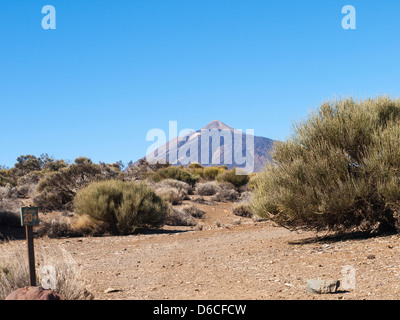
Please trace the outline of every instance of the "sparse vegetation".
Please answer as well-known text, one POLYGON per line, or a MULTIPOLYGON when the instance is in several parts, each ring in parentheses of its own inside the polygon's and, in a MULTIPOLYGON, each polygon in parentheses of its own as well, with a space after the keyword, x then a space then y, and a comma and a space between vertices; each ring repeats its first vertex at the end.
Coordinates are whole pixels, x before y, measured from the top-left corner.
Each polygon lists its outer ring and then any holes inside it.
POLYGON ((196 190, 199 195, 204 196, 211 196, 216 194, 220 189, 220 188, 216 182, 212 181, 213 182, 198 183, 196 186, 196 190))
POLYGON ((165 223, 166 224, 170 226, 195 226, 196 222, 192 215, 189 212, 177 207, 170 207, 170 209, 166 218, 165 223))
POLYGON ((234 185, 228 182, 223 182, 218 184, 219 188, 218 192, 214 195, 211 198, 211 200, 219 202, 230 202, 235 201, 239 199, 239 192, 236 190, 234 185))
MULTIPOLYGON (((242 190, 227 182, 222 182, 230 178, 223 177, 217 182, 217 176, 230 170, 225 166, 205 167, 195 162, 187 166, 174 167, 167 164, 150 164, 143 158, 133 165, 132 161, 126 166, 121 162, 109 164, 103 163, 94 164, 89 158, 79 157, 72 163, 62 160, 56 160, 45 153, 38 157, 31 155, 21 155, 12 169, 0 166, 0 230, 4 239, 23 236, 20 226, 19 208, 26 203, 39 207, 39 211, 44 214, 55 212, 55 216, 43 219, 35 232, 37 236, 46 236, 53 238, 87 236, 100 236, 106 234, 130 234, 137 228, 162 226, 162 216, 166 217, 167 203, 178 207, 170 210, 169 223, 174 224, 195 225, 195 219, 204 219, 204 212, 192 204, 182 206, 184 200, 197 202, 189 197, 194 191, 201 196, 212 196, 210 200, 198 199, 200 203, 218 205, 215 201, 228 202, 237 200, 242 190), (118 184, 123 193, 128 195, 127 188, 121 186, 134 181, 147 184, 149 189, 157 198, 153 206, 161 210, 154 209, 152 214, 145 213, 151 221, 140 219, 132 219, 133 215, 119 210, 130 210, 129 205, 121 206, 113 188, 99 192, 92 190, 93 194, 83 199, 88 187, 101 182, 105 185, 118 184), (157 210, 161 214, 156 218, 153 214, 157 210), (82 195, 77 197, 78 192, 82 195)), ((131 208, 133 204, 135 197, 131 195, 131 208)), ((147 204, 152 201, 147 201, 145 206, 152 207, 147 204)))
POLYGON ((205 215, 205 212, 201 210, 197 207, 194 205, 184 205, 179 209, 186 213, 190 215, 195 218, 200 219, 204 219, 205 215))
POLYGON ((76 159, 74 163, 57 171, 47 173, 42 180, 40 180, 37 190, 39 193, 34 199, 34 204, 42 211, 46 211, 63 210, 72 211, 74 197, 77 192, 91 182, 118 178, 120 174, 120 170, 119 166, 102 164, 95 164, 88 158, 81 157, 76 159))
MULTIPOLYGON (((60 247, 48 248, 41 250, 37 247, 36 254, 36 259, 38 283, 42 282, 40 268, 45 265, 50 265, 54 267, 56 271, 56 292, 60 294, 65 300, 82 300, 93 299, 93 295, 88 291, 84 280, 82 279, 78 265, 69 253, 60 247)), ((2 243, 2 249, 0 252, 0 300, 4 300, 12 291, 29 285, 29 274, 27 256, 25 250, 25 246, 21 247, 22 245, 14 242, 2 243)))
POLYGON ((49 221, 42 221, 36 233, 40 236, 46 235, 50 238, 54 238, 71 237, 83 236, 84 234, 75 229, 69 219, 61 217, 57 217, 59 218, 54 218, 49 221))
POLYGON ((190 173, 186 170, 182 168, 174 167, 166 167, 168 168, 164 168, 160 169, 154 174, 152 178, 155 182, 159 182, 166 179, 172 179, 184 182, 188 184, 192 187, 200 180, 199 176, 196 176, 190 173))
POLYGON ((181 181, 170 179, 166 179, 155 184, 154 187, 156 194, 158 195, 166 201, 174 205, 181 204, 183 200, 187 198, 190 191, 191 191, 191 187, 186 183, 181 181))
POLYGON ((238 216, 251 218, 253 215, 252 209, 250 204, 245 202, 240 202, 234 206, 232 211, 233 213, 234 214, 238 216))

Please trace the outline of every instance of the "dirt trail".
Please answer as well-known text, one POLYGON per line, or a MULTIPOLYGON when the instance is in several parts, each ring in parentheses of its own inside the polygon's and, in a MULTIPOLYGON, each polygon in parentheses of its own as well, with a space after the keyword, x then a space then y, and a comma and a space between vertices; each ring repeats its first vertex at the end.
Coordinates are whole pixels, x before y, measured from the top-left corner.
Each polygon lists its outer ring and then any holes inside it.
POLYGON ((129 236, 124 237, 87 238, 50 241, 61 245, 70 252, 81 267, 85 278, 92 282, 91 290, 97 299, 400 299, 400 255, 399 237, 395 236, 327 243, 302 241, 316 235, 309 233, 295 233, 273 226, 269 222, 243 224, 198 231, 171 230, 167 233, 129 236), (350 265, 356 269, 356 287, 354 291, 327 295, 309 294, 306 290, 307 279, 342 279, 342 267, 350 265), (114 288, 119 292, 103 293, 107 288, 114 288))
POLYGON ((81 268, 84 279, 90 282, 90 290, 97 299, 292 299, 400 299, 400 253, 399 236, 395 235, 375 238, 330 242, 316 242, 314 233, 306 232, 295 233, 276 226, 269 222, 255 222, 250 219, 237 217, 231 214, 232 204, 221 204, 217 206, 199 205, 206 213, 206 219, 202 221, 203 229, 196 231, 194 227, 165 227, 161 232, 120 237, 53 239, 42 238, 36 240, 35 246, 60 246, 68 251, 81 268), (323 295, 311 294, 306 291, 306 279, 342 279, 342 267, 349 265, 356 269, 356 285, 354 291, 323 295), (115 288, 117 292, 105 293, 107 288, 115 288))

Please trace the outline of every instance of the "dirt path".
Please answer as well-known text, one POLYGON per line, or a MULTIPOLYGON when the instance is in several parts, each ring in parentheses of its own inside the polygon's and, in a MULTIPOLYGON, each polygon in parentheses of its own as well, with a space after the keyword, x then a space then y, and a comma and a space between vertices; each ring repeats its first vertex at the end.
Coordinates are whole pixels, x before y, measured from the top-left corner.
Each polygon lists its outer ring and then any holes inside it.
POLYGON ((63 240, 49 240, 60 244, 71 253, 82 269, 85 278, 92 282, 91 290, 97 299, 400 299, 400 290, 399 237, 397 236, 329 243, 289 244, 315 235, 307 233, 293 233, 265 222, 256 224, 247 224, 203 231, 180 232, 122 237, 90 238, 63 240), (328 295, 309 294, 306 290, 307 279, 341 279, 342 267, 350 265, 356 269, 356 287, 354 291, 328 295), (119 292, 103 293, 107 288, 114 288, 119 292))
POLYGON ((255 222, 250 219, 237 217, 231 214, 232 204, 221 204, 217 206, 197 205, 206 211, 206 219, 201 221, 204 230, 197 230, 193 227, 167 227, 159 233, 114 237, 55 239, 41 238, 34 241, 37 247, 62 247, 68 251, 81 268, 83 278, 90 283, 89 289, 97 299, 272 299, 400 299, 400 250, 399 235, 333 242, 316 242, 314 233, 305 232, 297 233, 275 226, 269 222, 255 222), (355 291, 325 295, 311 294, 306 291, 306 283, 308 279, 342 279, 342 268, 349 265, 356 269, 355 291), (115 292, 105 293, 108 288, 116 289, 115 292))

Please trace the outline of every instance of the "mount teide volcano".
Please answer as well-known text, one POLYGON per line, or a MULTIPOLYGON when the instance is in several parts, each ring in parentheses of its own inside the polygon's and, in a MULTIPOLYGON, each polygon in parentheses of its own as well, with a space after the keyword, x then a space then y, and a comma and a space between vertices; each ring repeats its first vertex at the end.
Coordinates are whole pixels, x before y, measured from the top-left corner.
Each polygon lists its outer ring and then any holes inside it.
POLYGON ((146 158, 149 162, 154 163, 158 162, 163 163, 168 162, 174 165, 186 165, 196 161, 204 166, 213 166, 226 165, 230 168, 238 167, 249 169, 253 172, 258 172, 263 170, 267 162, 271 160, 270 153, 275 142, 274 140, 267 138, 253 135, 251 131, 242 132, 231 127, 217 120, 210 123, 203 128, 171 140, 147 154, 146 158))

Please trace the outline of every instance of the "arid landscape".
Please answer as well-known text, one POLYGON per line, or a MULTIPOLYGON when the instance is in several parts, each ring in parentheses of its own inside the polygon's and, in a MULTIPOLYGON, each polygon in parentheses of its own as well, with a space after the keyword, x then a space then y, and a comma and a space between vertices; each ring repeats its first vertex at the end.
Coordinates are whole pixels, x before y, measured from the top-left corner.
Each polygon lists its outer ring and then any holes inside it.
POLYGON ((326 238, 321 241, 314 232, 291 232, 268 221, 256 222, 249 218, 241 218, 231 214, 233 203, 219 203, 215 206, 195 204, 205 211, 205 218, 199 221, 203 226, 203 230, 198 230, 194 227, 165 227, 159 230, 143 234, 124 236, 70 238, 58 239, 41 238, 34 241, 38 251, 48 248, 62 248, 69 252, 77 264, 87 289, 94 295, 94 299, 110 300, 141 299, 147 300, 190 299, 241 299, 250 300, 277 299, 282 300, 341 299, 345 300, 358 299, 399 299, 400 293, 399 235, 392 235, 369 238, 347 239, 326 238), (350 265, 356 269, 356 278, 355 289, 347 292, 339 289, 336 294, 318 294, 306 292, 306 283, 308 279, 342 279, 342 267, 350 265))
MULTIPOLYGON (((40 157, 31 155, 19 156, 13 168, 2 167, 0 173, 0 237, 3 241, 0 252, 0 298, 6 298, 10 291, 26 286, 28 279, 24 230, 21 226, 20 208, 30 206, 38 210, 40 223, 34 227, 38 280, 54 281, 53 287, 64 299, 135 300, 229 299, 240 300, 280 299, 284 300, 329 299, 400 299, 399 231, 400 227, 399 204, 398 151, 393 146, 400 131, 399 122, 391 119, 400 115, 400 101, 383 97, 356 106, 351 100, 322 105, 320 119, 312 117, 298 127, 298 142, 291 141, 273 144, 273 163, 266 163, 262 172, 245 174, 226 165, 206 166, 193 162, 186 166, 148 162, 144 157, 135 163, 94 163, 90 158, 80 157, 73 162, 58 160, 43 153, 40 157), (348 131, 343 124, 351 128, 355 123, 366 132, 348 131), (56 270, 50 275, 43 271, 46 265, 56 270), (336 139, 338 129, 343 140, 336 139), (375 133, 380 125, 383 133, 375 133), (365 146, 359 145, 358 140, 365 142, 365 146), (364 129, 368 123, 372 130, 364 129)), ((213 122, 218 134, 222 134, 223 122, 213 122)))
MULTIPOLYGON (((132 301, 147 304, 168 305, 180 301, 199 306, 199 300, 261 301, 264 317, 274 314, 264 305, 266 300, 400 300, 400 106, 398 46, 400 1, 353 1, 349 5, 332 1, 231 1, 227 0, 175 1, 60 1, 1 0, 0 5, 0 32, 3 45, 0 82, 0 300, 95 300, 132 301)), ((183 308, 157 309, 149 310, 156 317, 183 308)), ((333 307, 317 314, 337 313, 333 307)), ((204 314, 214 316, 216 309, 209 308, 204 314)), ((280 316, 287 310, 280 306, 280 316)))

